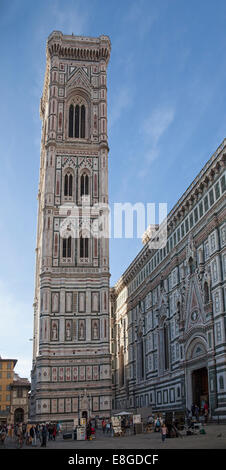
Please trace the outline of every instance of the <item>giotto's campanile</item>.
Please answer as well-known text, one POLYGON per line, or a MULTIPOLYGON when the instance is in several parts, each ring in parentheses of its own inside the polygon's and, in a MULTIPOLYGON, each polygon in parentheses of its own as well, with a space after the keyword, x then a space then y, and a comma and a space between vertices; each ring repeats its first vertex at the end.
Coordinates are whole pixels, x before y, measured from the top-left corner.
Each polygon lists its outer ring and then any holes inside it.
POLYGON ((38 193, 38 212, 34 314, 33 361, 32 377, 31 417, 38 421, 70 421, 77 417, 110 416, 111 404, 111 364, 109 332, 109 247, 107 230, 108 178, 107 96, 107 69, 111 46, 108 36, 101 36, 97 38, 69 35, 54 31, 48 38, 46 52, 46 68, 43 93, 40 105, 42 124, 40 167, 40 177, 38 193))

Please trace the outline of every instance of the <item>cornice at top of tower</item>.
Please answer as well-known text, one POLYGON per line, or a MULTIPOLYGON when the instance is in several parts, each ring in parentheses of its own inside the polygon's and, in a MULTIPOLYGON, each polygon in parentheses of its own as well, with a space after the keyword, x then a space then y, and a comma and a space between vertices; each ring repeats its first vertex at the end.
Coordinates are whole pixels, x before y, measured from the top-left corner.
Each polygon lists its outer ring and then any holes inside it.
POLYGON ((47 52, 50 56, 54 55, 58 55, 61 57, 77 59, 93 60, 95 61, 103 59, 108 63, 110 57, 111 45, 110 38, 105 35, 101 35, 98 37, 76 36, 72 34, 73 35, 65 35, 60 31, 53 31, 49 36, 47 42, 47 52))

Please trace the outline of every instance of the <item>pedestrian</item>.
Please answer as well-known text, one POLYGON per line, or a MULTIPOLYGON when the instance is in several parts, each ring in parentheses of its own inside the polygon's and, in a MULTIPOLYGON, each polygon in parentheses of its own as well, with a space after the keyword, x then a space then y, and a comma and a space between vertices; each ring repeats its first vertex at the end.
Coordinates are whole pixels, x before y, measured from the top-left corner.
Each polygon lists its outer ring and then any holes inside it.
POLYGON ((42 427, 41 436, 42 434, 42 442, 41 447, 46 447, 47 435, 47 428, 45 424, 43 424, 42 427))
POLYGON ((38 438, 41 444, 40 428, 39 424, 37 423, 35 427, 36 441, 37 444, 37 440, 38 438))
POLYGON ((52 436, 54 441, 55 441, 57 432, 57 428, 55 422, 53 425, 52 436))
POLYGON ((195 405, 195 416, 197 421, 199 421, 199 409, 198 405, 195 405))
POLYGON ((205 401, 204 408, 204 418, 206 424, 208 420, 208 405, 207 401, 205 401))
POLYGON ((159 417, 158 415, 155 423, 155 432, 159 432, 161 428, 161 422, 159 417))
POLYGON ((31 443, 32 446, 35 445, 35 435, 36 437, 34 426, 32 425, 30 429, 30 433, 31 443))
POLYGON ((52 425, 51 421, 48 427, 49 440, 53 440, 53 423, 52 425))
POLYGON ((46 438, 48 442, 49 439, 49 423, 47 423, 45 424, 46 430, 46 438))
POLYGON ((110 420, 109 420, 106 425, 106 427, 107 435, 111 430, 111 424, 110 420))
POLYGON ((25 439, 27 426, 24 422, 22 425, 23 438, 25 439))
POLYGON ((6 427, 3 426, 0 431, 0 440, 3 446, 4 446, 5 441, 7 433, 6 431, 6 427))
POLYGON ((195 405, 193 402, 191 409, 192 417, 196 416, 195 415, 195 405))
POLYGON ((104 418, 102 421, 102 429, 103 433, 105 433, 106 427, 106 422, 104 418))
POLYGON ((164 442, 168 431, 166 426, 164 422, 161 428, 162 442, 164 442))

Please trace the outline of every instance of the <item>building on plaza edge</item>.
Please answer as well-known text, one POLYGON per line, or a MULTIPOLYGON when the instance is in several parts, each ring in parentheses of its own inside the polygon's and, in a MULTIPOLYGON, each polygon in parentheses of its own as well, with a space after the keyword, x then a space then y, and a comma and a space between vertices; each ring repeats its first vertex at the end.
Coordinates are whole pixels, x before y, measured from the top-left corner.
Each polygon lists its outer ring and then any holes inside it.
POLYGON ((30 383, 27 378, 21 378, 18 374, 14 373, 14 377, 13 381, 10 386, 11 392, 11 401, 10 418, 9 422, 12 424, 27 422, 29 417, 29 401, 30 383))
POLYGON ((34 315, 33 357, 31 399, 31 419, 38 421, 58 420, 62 422, 70 422, 81 417, 110 416, 112 387, 109 329, 109 245, 108 238, 99 238, 90 233, 81 213, 91 208, 91 222, 95 222, 101 214, 97 204, 108 204, 108 150, 107 123, 107 67, 110 56, 111 44, 107 35, 95 38, 62 34, 58 31, 53 31, 48 38, 46 52, 46 69, 43 93, 40 105, 42 128, 38 198, 39 204, 38 213, 34 315), (67 218, 73 215, 74 205, 78 210, 75 223, 76 227, 74 232, 73 220, 67 218))
POLYGON ((14 369, 17 363, 17 359, 11 359, 5 358, 3 359, 0 355, 0 424, 13 424, 18 423, 27 422, 29 413, 29 399, 30 383, 27 378, 22 378, 17 374, 15 373, 14 369))
POLYGON ((167 222, 167 244, 158 249, 149 249, 148 229, 143 238, 144 246, 116 284, 111 290, 111 339, 113 386, 113 410, 131 410, 144 407, 151 407, 154 412, 180 411, 191 410, 192 402, 202 408, 204 402, 208 401, 211 417, 221 417, 226 416, 226 317, 225 313, 226 291, 226 218, 225 197, 226 181, 225 171, 226 141, 225 139, 168 215, 167 222))

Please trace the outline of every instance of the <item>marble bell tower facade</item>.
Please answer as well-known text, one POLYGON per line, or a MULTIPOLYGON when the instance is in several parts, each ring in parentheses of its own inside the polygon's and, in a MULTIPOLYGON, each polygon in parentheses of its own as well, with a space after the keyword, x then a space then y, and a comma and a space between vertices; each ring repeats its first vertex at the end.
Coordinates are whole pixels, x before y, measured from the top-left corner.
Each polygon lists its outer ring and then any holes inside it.
POLYGON ((31 419, 38 421, 54 421, 69 422, 82 417, 110 416, 112 399, 111 394, 112 383, 109 332, 109 245, 107 233, 108 222, 105 207, 108 203, 108 150, 107 123, 107 67, 110 56, 111 45, 108 36, 101 36, 97 38, 69 35, 54 30, 48 38, 46 52, 46 68, 43 93, 40 105, 42 124, 40 167, 40 177, 38 193, 38 213, 34 310, 34 327, 31 402, 31 419))

